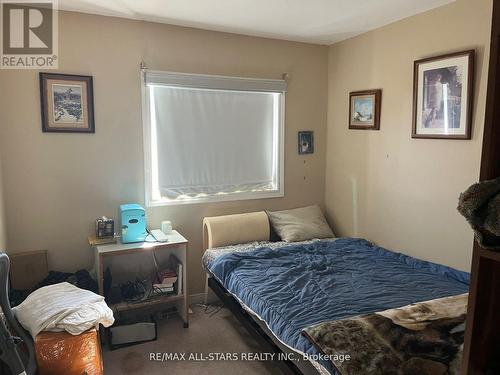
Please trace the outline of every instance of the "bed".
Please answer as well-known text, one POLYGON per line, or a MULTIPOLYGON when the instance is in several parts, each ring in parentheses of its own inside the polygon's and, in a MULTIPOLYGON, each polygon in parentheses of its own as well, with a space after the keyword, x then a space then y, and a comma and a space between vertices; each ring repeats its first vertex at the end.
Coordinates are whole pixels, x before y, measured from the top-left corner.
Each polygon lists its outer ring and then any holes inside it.
MULTIPOLYGON (((341 319, 403 306, 417 302, 467 293, 469 279, 468 274, 448 267, 420 260, 381 248, 366 240, 357 238, 335 238, 317 239, 292 243, 265 241, 265 230, 258 240, 249 242, 247 236, 243 244, 229 244, 218 238, 227 218, 232 227, 230 243, 240 234, 244 237, 250 222, 237 230, 238 217, 218 218, 217 225, 212 226, 209 219, 205 221, 204 229, 206 250, 202 262, 208 276, 210 286, 225 303, 254 335, 260 335, 269 345, 267 349, 285 354, 282 358, 288 373, 308 373, 337 374, 337 370, 331 362, 322 358, 321 352, 302 332, 305 328, 324 321, 341 319), (286 353, 296 353, 293 358, 286 353), (216 246, 210 247, 210 239, 216 246)), ((260 216, 259 220, 264 227, 264 217, 260 216)))

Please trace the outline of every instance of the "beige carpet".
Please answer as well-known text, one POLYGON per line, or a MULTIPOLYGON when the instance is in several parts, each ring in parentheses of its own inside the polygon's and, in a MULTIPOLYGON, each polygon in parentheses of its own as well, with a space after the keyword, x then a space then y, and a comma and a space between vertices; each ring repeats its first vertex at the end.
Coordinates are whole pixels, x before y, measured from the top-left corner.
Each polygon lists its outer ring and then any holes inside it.
POLYGON ((174 361, 158 362, 150 361, 150 353, 162 352, 169 353, 195 353, 246 353, 258 353, 263 352, 257 343, 239 323, 226 308, 211 316, 205 313, 203 308, 196 306, 192 306, 193 312, 190 316, 190 328, 183 329, 181 318, 175 315, 166 320, 162 320, 158 328, 158 340, 111 351, 104 347, 103 352, 105 374, 220 374, 279 374, 283 373, 272 362, 258 361, 174 361))

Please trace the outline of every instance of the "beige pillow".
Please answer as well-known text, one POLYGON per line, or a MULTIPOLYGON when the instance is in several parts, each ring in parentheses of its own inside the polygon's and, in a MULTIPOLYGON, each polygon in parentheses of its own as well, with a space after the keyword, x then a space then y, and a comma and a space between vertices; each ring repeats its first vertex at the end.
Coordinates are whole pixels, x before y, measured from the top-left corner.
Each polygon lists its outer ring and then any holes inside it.
POLYGON ((282 240, 289 242, 294 242, 318 238, 335 237, 318 205, 282 211, 267 212, 271 223, 276 233, 280 236, 282 240))

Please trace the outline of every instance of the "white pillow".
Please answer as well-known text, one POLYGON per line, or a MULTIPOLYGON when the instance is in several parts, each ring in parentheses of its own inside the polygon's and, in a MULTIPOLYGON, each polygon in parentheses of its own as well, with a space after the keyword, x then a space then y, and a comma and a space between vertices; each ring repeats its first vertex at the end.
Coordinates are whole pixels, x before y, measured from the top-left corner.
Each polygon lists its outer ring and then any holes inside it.
POLYGON ((328 224, 319 206, 315 205, 306 207, 282 211, 267 212, 271 223, 276 233, 280 236, 282 240, 289 242, 294 242, 307 240, 315 238, 330 238, 335 236, 328 224))

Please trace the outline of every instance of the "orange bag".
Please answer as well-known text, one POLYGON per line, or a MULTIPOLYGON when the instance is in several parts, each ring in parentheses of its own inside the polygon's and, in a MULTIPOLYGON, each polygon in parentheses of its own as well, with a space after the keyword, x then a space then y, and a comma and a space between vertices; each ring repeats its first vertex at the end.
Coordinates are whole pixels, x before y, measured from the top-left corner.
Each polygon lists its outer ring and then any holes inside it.
POLYGON ((81 334, 75 336, 65 332, 42 332, 35 338, 35 346, 38 369, 40 375, 103 375, 103 369, 101 349, 99 335, 96 329, 91 329, 81 334))

